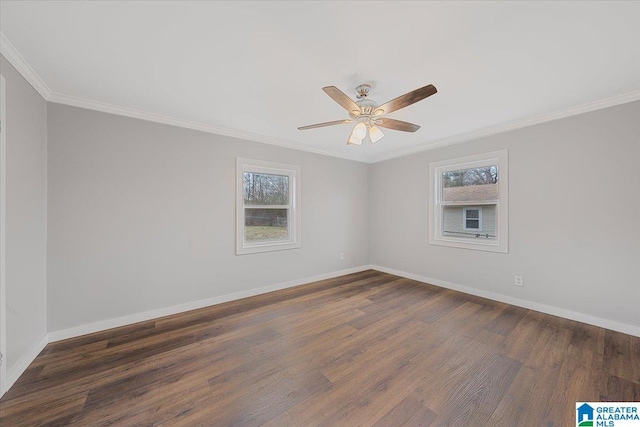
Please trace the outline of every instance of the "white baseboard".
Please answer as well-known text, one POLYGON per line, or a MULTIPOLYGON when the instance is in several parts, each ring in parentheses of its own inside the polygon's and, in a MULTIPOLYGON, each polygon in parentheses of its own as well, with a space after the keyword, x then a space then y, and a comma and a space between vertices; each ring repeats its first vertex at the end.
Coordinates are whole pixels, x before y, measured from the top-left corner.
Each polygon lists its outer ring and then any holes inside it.
POLYGON ((9 390, 39 354, 44 349, 48 343, 48 335, 45 335, 39 343, 38 343, 18 361, 16 365, 7 372, 7 378, 5 389, 0 392, 0 397, 8 390, 9 390))
POLYGON ((449 282, 424 276, 372 264, 371 269, 426 283, 461 292, 497 301, 568 319, 640 337, 640 327, 608 319, 602 318, 557 307, 522 299, 501 294, 456 284, 449 282))
POLYGON ((293 280, 263 287, 196 301, 125 316, 105 320, 57 331, 49 332, 49 342, 54 342, 96 332, 162 317, 244 298, 284 289, 317 281, 324 280, 340 276, 359 272, 371 269, 371 265, 364 265, 358 267, 327 273, 305 278, 293 280))

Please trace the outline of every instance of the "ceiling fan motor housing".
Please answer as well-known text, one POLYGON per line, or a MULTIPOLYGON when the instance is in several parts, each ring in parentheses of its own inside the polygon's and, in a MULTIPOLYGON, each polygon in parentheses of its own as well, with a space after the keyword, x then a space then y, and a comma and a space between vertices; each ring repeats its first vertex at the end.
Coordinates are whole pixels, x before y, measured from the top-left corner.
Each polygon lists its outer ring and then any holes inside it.
POLYGON ((360 114, 363 115, 373 115, 374 111, 377 109, 378 105, 376 102, 370 99, 361 99, 355 102, 360 108, 360 114))

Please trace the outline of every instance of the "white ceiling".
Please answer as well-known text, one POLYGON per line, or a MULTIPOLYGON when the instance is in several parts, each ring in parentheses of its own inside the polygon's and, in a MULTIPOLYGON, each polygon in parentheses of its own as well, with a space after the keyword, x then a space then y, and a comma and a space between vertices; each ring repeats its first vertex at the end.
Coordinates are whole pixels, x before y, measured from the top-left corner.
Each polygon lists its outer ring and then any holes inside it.
POLYGON ((51 91, 50 100, 105 109, 146 118, 151 113, 189 122, 186 126, 329 153, 343 157, 373 161, 571 113, 567 109, 589 103, 595 107, 640 98, 640 2, 251 2, 61 2, 55 1, 1 2, 0 7, 0 28, 5 37, 51 91), (320 89, 333 84, 353 97, 355 86, 366 81, 374 86, 370 97, 380 103, 432 82, 439 90, 438 94, 389 116, 423 126, 415 135, 388 130, 380 142, 359 147, 344 145, 351 128, 347 125, 298 132, 297 126, 346 118, 346 113, 320 89), (118 111, 99 102, 121 107, 118 111))

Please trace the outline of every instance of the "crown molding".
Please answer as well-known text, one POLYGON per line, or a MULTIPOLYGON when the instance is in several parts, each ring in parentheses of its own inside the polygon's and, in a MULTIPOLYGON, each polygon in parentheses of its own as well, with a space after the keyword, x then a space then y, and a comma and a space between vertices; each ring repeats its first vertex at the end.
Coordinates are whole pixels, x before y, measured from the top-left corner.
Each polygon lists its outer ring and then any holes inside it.
POLYGON ((226 128, 148 112, 87 99, 56 93, 52 93, 47 100, 52 103, 56 103, 93 110, 174 126, 220 135, 273 145, 286 148, 293 149, 340 158, 362 162, 366 162, 365 158, 361 155, 353 155, 315 148, 295 142, 239 130, 226 128))
POLYGON ((396 158, 408 156, 420 152, 469 141, 539 124, 618 105, 640 100, 640 88, 629 92, 568 108, 495 125, 427 142, 390 153, 378 156, 367 157, 367 163, 375 163, 396 158))
POLYGON ((367 152, 363 150, 361 155, 353 155, 310 147, 298 143, 244 131, 220 127, 134 109, 51 92, 46 101, 149 121, 215 134, 221 135, 319 154, 372 164, 446 146, 470 141, 535 125, 618 105, 640 100, 640 89, 572 107, 491 126, 427 142, 414 146, 377 156, 367 156, 367 152))
POLYGON ((0 32, 0 52, 33 87, 46 101, 51 96, 52 92, 46 84, 38 75, 28 63, 23 56, 19 53, 2 32, 0 32))

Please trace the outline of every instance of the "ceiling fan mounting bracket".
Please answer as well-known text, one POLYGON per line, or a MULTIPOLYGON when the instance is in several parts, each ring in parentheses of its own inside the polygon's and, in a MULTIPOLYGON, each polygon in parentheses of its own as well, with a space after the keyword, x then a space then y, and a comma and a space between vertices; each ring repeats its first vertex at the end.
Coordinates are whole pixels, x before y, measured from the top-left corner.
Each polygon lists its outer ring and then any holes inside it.
POLYGON ((355 90, 356 90, 356 95, 357 99, 362 99, 367 97, 371 89, 371 85, 367 84, 362 84, 358 86, 357 86, 355 90))

